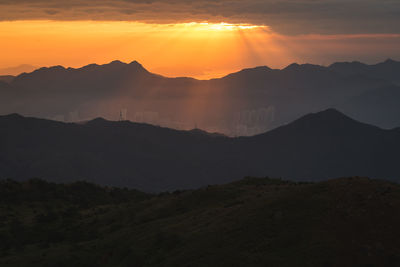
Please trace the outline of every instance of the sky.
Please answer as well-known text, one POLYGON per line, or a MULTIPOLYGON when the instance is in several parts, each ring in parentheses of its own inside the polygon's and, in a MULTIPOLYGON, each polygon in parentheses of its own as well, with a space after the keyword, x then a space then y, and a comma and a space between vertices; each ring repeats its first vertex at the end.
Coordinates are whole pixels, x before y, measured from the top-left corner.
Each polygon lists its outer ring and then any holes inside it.
MULTIPOLYGON (((0 0, 0 74, 16 74, 23 69, 15 67, 25 64, 37 67, 59 65, 70 67, 80 67, 93 63, 102 64, 117 60, 128 62, 137 60, 150 71, 167 76, 188 76, 204 79, 219 77, 244 68, 266 65, 273 68, 282 68, 294 62, 327 65, 339 61, 360 61, 372 64, 390 58, 400 60, 400 1, 396 0, 216 0, 74 0, 67 1, 54 0, 0 0)), ((30 68, 24 65, 24 72, 30 68)))

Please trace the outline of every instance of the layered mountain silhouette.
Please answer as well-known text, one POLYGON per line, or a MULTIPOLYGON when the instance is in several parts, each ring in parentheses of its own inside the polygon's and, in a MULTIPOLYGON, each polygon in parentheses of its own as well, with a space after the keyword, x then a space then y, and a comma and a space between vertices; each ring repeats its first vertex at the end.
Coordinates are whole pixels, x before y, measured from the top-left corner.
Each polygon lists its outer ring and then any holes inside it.
POLYGON ((38 177, 57 182, 67 182, 77 180, 85 180, 105 185, 133 187, 145 191, 159 191, 198 187, 210 184, 223 183, 242 178, 247 175, 281 177, 299 181, 322 180, 334 177, 353 176, 357 175, 388 179, 398 181, 400 174, 397 155, 400 150, 400 129, 387 130, 358 122, 333 109, 304 116, 293 122, 263 134, 250 137, 233 138, 197 130, 189 131, 182 131, 126 121, 114 122, 100 118, 80 124, 59 122, 25 117, 15 114, 0 117, 0 147, 0 177, 21 180, 38 177))
POLYGON ((400 82, 400 76, 398 75, 398 71, 400 67, 400 62, 391 59, 387 59, 386 61, 374 65, 370 65, 364 64, 360 62, 343 62, 335 63, 329 66, 328 69, 333 71, 339 73, 346 75, 364 75, 396 82, 398 85, 400 82))
POLYGON ((24 73, 14 78, 0 81, 0 114, 9 114, 15 112, 24 115, 70 121, 84 120, 102 117, 112 120, 117 120, 121 109, 127 109, 127 119, 181 129, 191 129, 197 124, 204 130, 221 132, 228 135, 255 135, 285 124, 305 114, 334 107, 359 120, 387 128, 397 127, 400 122, 400 112, 388 112, 388 106, 393 106, 392 102, 400 101, 398 97, 400 70, 400 63, 391 59, 375 65, 368 65, 356 62, 350 63, 336 63, 328 67, 308 64, 292 64, 281 70, 259 67, 243 70, 218 79, 200 80, 189 78, 168 78, 148 72, 141 64, 135 61, 129 64, 118 61, 103 65, 94 64, 76 69, 59 66, 39 69, 31 73, 24 73), (371 113, 369 96, 370 92, 374 92, 381 101, 376 102, 371 113), (391 94, 388 98, 386 88, 391 88, 391 94), (353 107, 352 101, 356 102, 353 107))

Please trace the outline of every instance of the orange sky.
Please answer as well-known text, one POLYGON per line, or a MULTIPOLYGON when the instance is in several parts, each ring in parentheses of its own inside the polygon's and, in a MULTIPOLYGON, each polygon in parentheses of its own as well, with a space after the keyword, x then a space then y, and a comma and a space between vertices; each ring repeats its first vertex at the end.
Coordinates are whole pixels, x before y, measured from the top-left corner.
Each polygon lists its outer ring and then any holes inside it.
POLYGON ((381 61, 389 57, 399 59, 400 34, 328 35, 303 35, 287 36, 273 32, 266 26, 198 23, 164 24, 150 24, 135 22, 52 21, 25 21, 0 22, 0 69, 25 64, 40 66, 62 65, 69 67, 79 67, 92 63, 104 64, 117 59, 126 62, 137 60, 150 71, 167 76, 189 76, 203 79, 221 76, 244 68, 265 65, 275 68, 281 68, 293 62, 304 63, 329 64, 335 61, 345 61, 358 60, 370 63, 381 61))

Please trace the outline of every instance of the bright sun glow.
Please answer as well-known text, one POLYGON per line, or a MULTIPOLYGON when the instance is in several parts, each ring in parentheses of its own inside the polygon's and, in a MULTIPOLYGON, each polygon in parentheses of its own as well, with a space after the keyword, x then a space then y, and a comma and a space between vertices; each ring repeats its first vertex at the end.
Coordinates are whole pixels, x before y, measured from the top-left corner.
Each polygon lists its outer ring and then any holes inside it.
MULTIPOLYGON (((152 24, 136 22, 108 21, 16 21, 12 22, 0 22, 0 69, 26 63, 37 66, 65 65, 63 66, 78 67, 92 63, 104 64, 117 59, 127 62, 135 60, 140 62, 148 69, 153 72, 168 76, 188 76, 207 79, 224 75, 242 68, 262 64, 266 61, 262 54, 267 55, 266 48, 276 50, 277 46, 271 42, 271 33, 266 26, 258 25, 223 23, 195 22, 171 24, 152 24)), ((281 59, 282 55, 275 53, 281 59)))
MULTIPOLYGON (((371 54, 383 45, 387 54, 397 55, 400 35, 313 35, 285 36, 277 34, 267 26, 259 25, 224 23, 196 22, 169 24, 156 24, 122 21, 2 21, 0 25, 0 69, 26 64, 38 67, 60 65, 68 67, 81 67, 90 63, 105 64, 117 59, 126 62, 136 60, 143 64, 149 71, 170 77, 187 76, 203 79, 219 77, 244 68, 265 65, 274 68, 282 68, 293 62, 312 62, 326 64, 338 59, 356 58, 367 53, 371 54), (335 55, 332 51, 337 51, 335 55)), ((2 71, 0 75, 9 74, 2 71)))
POLYGON ((217 31, 224 31, 241 30, 254 29, 267 28, 267 26, 261 25, 241 24, 235 24, 220 22, 222 23, 211 23, 205 22, 201 23, 193 22, 191 23, 185 23, 182 25, 188 25, 200 30, 217 31))

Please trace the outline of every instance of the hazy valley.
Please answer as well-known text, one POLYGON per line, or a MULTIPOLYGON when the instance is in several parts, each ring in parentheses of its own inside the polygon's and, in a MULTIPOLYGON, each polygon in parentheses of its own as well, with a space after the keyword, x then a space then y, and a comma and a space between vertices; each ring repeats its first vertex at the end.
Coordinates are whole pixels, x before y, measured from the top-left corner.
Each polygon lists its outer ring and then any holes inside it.
POLYGON ((0 114, 20 113, 22 115, 74 122, 88 120, 101 117, 111 120, 121 119, 153 124, 176 129, 188 130, 196 127, 211 132, 217 132, 232 136, 248 136, 262 133, 290 122, 306 114, 330 108, 335 108, 354 118, 363 122, 386 128, 398 127, 400 122, 399 93, 400 62, 389 60, 375 65, 368 65, 357 62, 347 63, 335 63, 327 67, 308 64, 301 65, 292 64, 282 70, 259 67, 243 70, 218 79, 200 80, 189 78, 168 78, 148 72, 142 65, 135 61, 129 64, 117 61, 104 65, 92 64, 79 69, 65 68, 60 66, 39 69, 31 73, 24 73, 13 78, 7 77, 0 78, 0 114))

